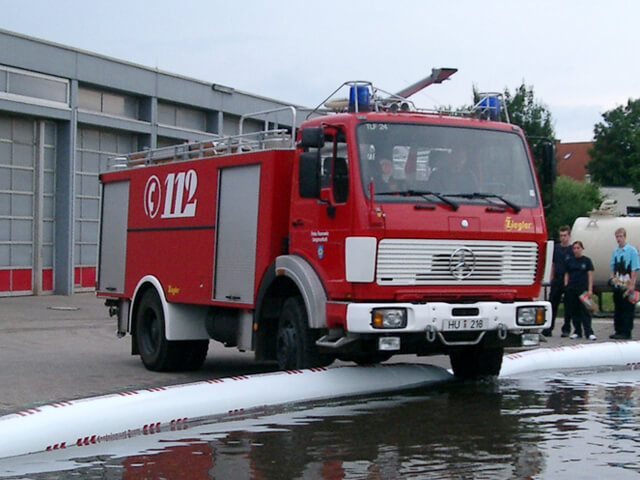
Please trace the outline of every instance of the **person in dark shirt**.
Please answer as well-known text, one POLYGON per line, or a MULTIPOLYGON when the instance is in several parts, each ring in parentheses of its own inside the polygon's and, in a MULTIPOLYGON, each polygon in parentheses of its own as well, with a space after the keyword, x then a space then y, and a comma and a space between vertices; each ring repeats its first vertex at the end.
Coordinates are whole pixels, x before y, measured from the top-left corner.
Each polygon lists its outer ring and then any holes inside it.
MULTIPOLYGON (((564 283, 565 265, 568 259, 573 257, 572 247, 569 241, 570 235, 570 226, 564 225, 559 228, 559 236, 560 242, 554 245, 552 273, 549 298, 552 308, 552 319, 551 326, 547 329, 543 330, 542 334, 547 337, 551 336, 555 325, 555 321, 559 305, 563 298, 564 290, 564 283)), ((571 321, 565 304, 564 317, 564 322, 561 335, 563 337, 568 337, 571 331, 571 321)))
POLYGON ((584 332, 585 337, 592 341, 597 339, 592 329, 591 320, 591 315, 586 307, 581 300, 580 296, 586 293, 590 298, 593 293, 593 274, 594 268, 591 259, 583 255, 584 246, 581 241, 575 241, 572 245, 573 255, 575 255, 566 262, 566 271, 564 276, 565 292, 565 303, 567 307, 574 326, 574 333, 570 335, 572 339, 581 338, 584 332))

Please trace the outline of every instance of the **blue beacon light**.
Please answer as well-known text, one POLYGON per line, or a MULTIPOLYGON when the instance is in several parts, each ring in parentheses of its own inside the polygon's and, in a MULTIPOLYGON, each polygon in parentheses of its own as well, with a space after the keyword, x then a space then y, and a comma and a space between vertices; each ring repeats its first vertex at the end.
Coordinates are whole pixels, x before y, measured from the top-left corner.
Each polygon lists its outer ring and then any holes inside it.
POLYGON ((499 121, 500 119, 500 99, 496 96, 486 96, 480 101, 479 106, 489 112, 489 119, 499 121))
POLYGON ((350 87, 349 98, 349 111, 354 112, 364 112, 369 111, 370 107, 370 93, 368 85, 354 85, 350 87))

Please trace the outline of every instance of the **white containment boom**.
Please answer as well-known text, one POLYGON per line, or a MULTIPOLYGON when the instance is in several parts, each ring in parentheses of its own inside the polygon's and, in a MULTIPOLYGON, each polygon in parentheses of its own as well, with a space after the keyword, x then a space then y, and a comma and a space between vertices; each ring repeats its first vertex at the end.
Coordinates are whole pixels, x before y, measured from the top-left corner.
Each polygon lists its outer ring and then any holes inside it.
POLYGON ((235 416, 279 405, 317 401, 323 399, 375 394, 415 388, 450 379, 452 375, 442 368, 426 365, 390 364, 366 367, 317 368, 211 380, 189 384, 145 389, 80 400, 62 402, 31 409, 0 417, 0 458, 12 457, 42 451, 82 447, 178 427, 187 422, 218 416, 231 419, 235 416))
POLYGON ((631 368, 640 367, 640 342, 634 341, 622 341, 605 343, 583 344, 551 348, 543 348, 505 355, 499 377, 506 377, 543 370, 561 370, 600 367, 627 367, 631 368))
MULTIPOLYGON (((82 456, 82 448, 116 440, 130 439, 134 436, 176 430, 187 423, 217 417, 221 422, 241 419, 243 415, 258 414, 271 407, 356 396, 363 396, 419 388, 452 379, 454 375, 439 367, 420 364, 389 364, 367 367, 354 367, 320 368, 216 379, 189 384, 132 391, 86 399, 62 402, 31 409, 0 417, 0 459, 38 452, 68 450, 68 455, 82 456)), ((516 376, 542 370, 557 370, 602 367, 640 367, 640 342, 628 341, 590 344, 578 344, 566 347, 544 348, 506 355, 503 360, 500 377, 516 376)), ((96 448, 86 448, 94 454, 96 448)))

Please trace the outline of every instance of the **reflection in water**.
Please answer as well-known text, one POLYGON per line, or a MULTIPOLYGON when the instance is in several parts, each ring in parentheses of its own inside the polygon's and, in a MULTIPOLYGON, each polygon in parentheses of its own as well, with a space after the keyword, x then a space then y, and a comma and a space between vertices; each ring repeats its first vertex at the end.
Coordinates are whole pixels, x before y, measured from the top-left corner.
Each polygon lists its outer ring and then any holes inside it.
MULTIPOLYGON (((144 479, 312 479, 365 479, 374 480, 408 478, 474 479, 479 478, 576 478, 579 471, 579 478, 638 478, 640 446, 640 371, 567 372, 492 382, 447 383, 425 391, 399 396, 361 399, 296 411, 246 419, 240 422, 196 425, 179 432, 163 432, 150 438, 151 442, 125 458, 115 454, 76 461, 72 470, 64 472, 65 478, 144 479)), ((59 478, 61 471, 28 475, 34 479, 59 478)))

